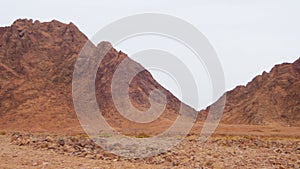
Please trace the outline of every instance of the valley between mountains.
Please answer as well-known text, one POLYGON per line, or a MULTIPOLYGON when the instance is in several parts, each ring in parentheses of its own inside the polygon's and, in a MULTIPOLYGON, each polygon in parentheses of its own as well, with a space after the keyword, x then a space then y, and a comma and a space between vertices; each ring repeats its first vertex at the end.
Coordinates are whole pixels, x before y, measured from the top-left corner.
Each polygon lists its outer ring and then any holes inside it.
MULTIPOLYGON (((48 22, 42 22, 25 19, 18 19, 10 26, 0 28, 0 168, 7 168, 153 168, 281 168, 300 168, 300 58, 292 63, 284 63, 277 65, 269 72, 264 72, 256 77, 245 86, 238 86, 234 89, 225 93, 227 98, 221 122, 213 136, 206 142, 201 144, 198 140, 202 127, 211 107, 198 111, 183 103, 154 79, 151 74, 138 63, 131 59, 124 53, 113 48, 109 42, 102 42, 96 45, 90 43, 88 39, 73 23, 65 24, 55 20, 48 22), (102 114, 110 125, 119 132, 130 137, 147 138, 161 133, 170 127, 179 115, 180 105, 185 116, 189 117, 195 115, 199 116, 193 127, 184 141, 167 152, 151 157, 143 159, 125 159, 104 151, 87 137, 80 125, 74 107, 72 97, 72 80, 75 63, 81 50, 88 43, 90 51, 96 54, 104 48, 110 48, 98 68, 95 81, 97 102, 102 114), (149 123, 135 123, 125 118, 119 114, 114 104, 111 94, 111 86, 113 75, 120 63, 125 59, 129 60, 128 66, 122 77, 126 79, 128 74, 138 69, 145 69, 134 77, 129 86, 129 97, 132 104, 140 111, 145 111, 150 108, 149 94, 155 89, 160 90, 166 97, 166 106, 161 116, 157 119, 149 123)), ((126 96, 120 95, 117 99, 124 100, 126 96)), ((153 101, 160 102, 160 98, 156 97, 153 101)))

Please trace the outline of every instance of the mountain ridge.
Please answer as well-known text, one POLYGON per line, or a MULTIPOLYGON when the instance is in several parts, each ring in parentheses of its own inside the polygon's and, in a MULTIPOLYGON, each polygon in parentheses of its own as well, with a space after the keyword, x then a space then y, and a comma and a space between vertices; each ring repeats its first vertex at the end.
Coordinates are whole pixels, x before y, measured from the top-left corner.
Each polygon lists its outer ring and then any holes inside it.
MULTIPOLYGON (((243 124, 262 125, 295 126, 300 127, 300 57, 295 62, 278 64, 273 67, 269 73, 264 71, 262 74, 255 77, 245 85, 240 85, 226 93, 226 104, 221 122, 228 124, 243 124)), ((208 113, 210 107, 209 105, 206 109, 201 111, 204 115, 208 113)), ((213 104, 218 104, 217 102, 213 104)))
MULTIPOLYGON (((65 24, 55 20, 42 23, 38 21, 19 19, 10 26, 0 28, 0 92, 2 96, 0 100, 0 128, 14 130, 66 132, 81 131, 72 102, 72 75, 78 54, 86 43, 90 43, 91 52, 96 52, 102 46, 92 44, 88 39, 73 23, 65 24)), ((245 86, 239 86, 230 91, 226 92, 227 101, 221 122, 229 124, 273 125, 286 126, 300 126, 300 102, 300 82, 300 58, 293 63, 286 63, 277 65, 268 73, 257 76, 245 86)), ((167 105, 162 117, 150 124, 136 124, 121 117, 114 106, 111 95, 111 84, 113 73, 121 62, 126 58, 130 59, 126 54, 112 48, 105 56, 97 71, 95 84, 96 88, 96 95, 100 110, 111 125, 126 133, 133 131, 137 133, 147 131, 149 135, 159 133, 171 126, 179 113, 179 108, 182 103, 185 114, 193 114, 195 110, 184 104, 171 93, 157 82, 147 70, 142 71, 132 81, 129 87, 129 95, 133 105, 139 110, 144 111, 151 106, 148 99, 151 91, 157 88, 167 96, 167 105)), ((198 121, 204 121, 209 111, 210 106, 205 110, 201 110, 198 116, 198 121)), ((130 60, 130 67, 127 71, 133 71, 135 67, 142 67, 137 62, 130 60)), ((121 95, 120 99, 125 98, 121 95)))
MULTIPOLYGON (((1 118, 0 123, 0 128, 16 130, 45 131, 64 131, 81 130, 77 119, 72 100, 72 79, 74 67, 78 55, 86 43, 91 53, 97 54, 99 46, 91 43, 83 33, 73 24, 64 24, 55 20, 43 23, 36 21, 24 19, 19 19, 12 24, 12 26, 0 29, 0 68, 1 72, 0 81, 0 93, 3 96, 0 101, 0 114, 1 118)), ((178 115, 181 102, 167 90, 158 84, 146 69, 133 79, 130 87, 129 94, 131 101, 136 108, 144 111, 150 107, 148 98, 151 90, 158 89, 162 91, 167 97, 167 103, 166 108, 161 118, 149 124, 136 124, 121 117, 115 108, 110 93, 110 85, 113 73, 116 69, 118 64, 127 58, 130 63, 128 73, 138 67, 143 67, 129 58, 125 53, 116 50, 112 48, 105 56, 98 68, 96 80, 96 91, 98 104, 101 111, 111 125, 119 129, 125 129, 129 132, 132 130, 141 130, 135 132, 140 132, 149 130, 150 135, 152 131, 157 132, 161 131, 159 128, 167 129, 172 123, 171 119, 175 119, 178 115)), ((183 104, 185 111, 196 112, 193 109, 183 104)))

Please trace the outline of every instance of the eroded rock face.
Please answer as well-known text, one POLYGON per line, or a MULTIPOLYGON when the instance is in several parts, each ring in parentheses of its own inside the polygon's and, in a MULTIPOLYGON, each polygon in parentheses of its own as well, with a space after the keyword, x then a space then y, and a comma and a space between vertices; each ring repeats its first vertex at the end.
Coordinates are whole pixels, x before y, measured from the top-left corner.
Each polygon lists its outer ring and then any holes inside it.
POLYGON ((1 97, 0 102, 1 128, 6 128, 30 130, 50 130, 53 128, 66 128, 70 125, 78 124, 73 108, 71 95, 71 85, 73 69, 76 60, 77 54, 87 40, 86 36, 82 34, 74 24, 64 24, 55 20, 50 22, 42 23, 38 21, 33 22, 32 20, 21 19, 14 22, 11 27, 0 28, 0 68, 1 72, 0 79, 0 91, 1 97))
MULTIPOLYGON (((227 100, 222 120, 222 122, 230 124, 244 124, 263 125, 296 126, 300 126, 300 59, 299 59, 293 63, 284 63, 276 66, 268 73, 265 72, 261 75, 257 76, 245 86, 239 86, 227 93, 227 100)), ((202 113, 206 113, 209 108, 202 113)))
MULTIPOLYGON (((73 107, 72 96, 72 79, 75 63, 79 53, 88 40, 86 36, 78 30, 74 24, 64 24, 55 20, 43 23, 25 19, 19 19, 9 27, 0 28, 0 92, 1 96, 0 101, 0 127, 5 129, 39 131, 69 131, 80 130, 80 126, 78 122, 76 114, 73 107)), ((98 103, 101 110, 105 116, 115 127, 131 130, 130 126, 137 127, 138 125, 126 120, 119 115, 114 106, 110 93, 112 76, 117 67, 127 56, 125 53, 117 51, 112 48, 105 56, 98 69, 96 81, 96 91, 98 103)), ((163 117, 167 119, 164 123, 166 127, 171 124, 171 120, 177 117, 180 101, 155 81, 149 72, 145 70, 133 79, 130 85, 130 98, 132 103, 137 109, 144 110, 150 107, 148 95, 154 89, 160 89, 167 97, 167 108, 163 117)), ((89 42, 89 53, 96 54, 101 50, 101 46, 111 44, 104 42, 100 45, 96 46, 89 42)), ((128 72, 142 66, 135 62, 129 59, 131 64, 128 68, 128 72)), ((142 125, 140 130, 150 129, 146 125, 142 125)), ((157 126, 162 121, 156 121, 153 125, 153 127, 157 126)), ((195 111, 189 107, 184 105, 187 111, 195 111)))

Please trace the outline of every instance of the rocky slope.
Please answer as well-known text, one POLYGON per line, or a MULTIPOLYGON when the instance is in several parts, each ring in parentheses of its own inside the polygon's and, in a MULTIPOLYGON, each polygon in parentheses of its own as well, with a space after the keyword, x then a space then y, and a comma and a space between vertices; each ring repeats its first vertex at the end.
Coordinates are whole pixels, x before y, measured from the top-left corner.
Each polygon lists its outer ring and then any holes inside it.
MULTIPOLYGON (((235 124, 267 125, 280 126, 300 126, 300 58, 293 63, 284 63, 275 66, 269 73, 265 72, 261 75, 257 76, 245 86, 239 86, 232 90, 226 93, 227 100, 222 119, 222 123, 235 124)), ((209 107, 205 111, 201 111, 207 114, 209 107)))
POLYGON ((66 25, 57 21, 42 23, 38 21, 32 22, 32 20, 16 20, 11 27, 0 28, 0 68, 1 72, 0 83, 0 91, 1 95, 0 104, 0 113, 1 119, 0 126, 5 129, 9 128, 13 129, 36 130, 64 129, 77 124, 76 115, 73 110, 72 100, 70 93, 71 89, 72 71, 78 52, 87 39, 77 28, 73 23, 66 25))
MULTIPOLYGON (((66 24, 56 21, 42 23, 24 19, 15 21, 11 26, 0 28, 0 116, 0 129, 13 130, 67 132, 81 131, 72 102, 72 77, 75 63, 79 53, 88 40, 86 36, 72 23, 66 24)), ((300 126, 300 59, 293 63, 285 63, 274 67, 270 73, 264 73, 245 86, 239 86, 231 91, 227 92, 227 100, 222 123, 239 124, 274 125, 287 126, 300 126)), ((181 102, 168 91, 158 84, 147 70, 143 70, 130 82, 129 95, 131 103, 139 110, 147 110, 150 106, 149 95, 154 88, 160 90, 167 98, 166 108, 161 117, 151 123, 144 124, 131 122, 120 115, 115 106, 111 94, 111 84, 113 75, 122 61, 129 59, 129 63, 122 77, 127 80, 129 74, 137 69, 143 69, 141 65, 131 60, 122 52, 111 48, 104 58, 99 66, 96 77, 96 95, 100 110, 109 123, 118 129, 123 129, 125 133, 132 131, 137 133, 144 132, 151 134, 157 133, 166 129, 171 125, 178 115, 181 102)), ((96 53, 104 46, 111 46, 106 41, 96 46, 90 44, 90 51, 96 53)), ((184 114, 195 113, 193 109, 183 104, 184 114)), ((119 95, 118 100, 126 99, 124 95, 119 95)), ((206 111, 201 111, 200 115, 207 114, 209 107, 206 111)), ((155 101, 160 103, 160 98, 155 101)))
MULTIPOLYGON (((82 48, 88 40, 86 36, 80 32, 74 24, 64 24, 55 20, 50 22, 42 23, 30 20, 21 19, 16 21, 9 27, 0 28, 0 93, 2 97, 0 99, 0 128, 5 129, 35 131, 50 131, 59 132, 80 130, 79 124, 73 107, 72 98, 72 77, 76 60, 82 48)), ((137 68, 142 68, 142 66, 128 58, 127 55, 112 48, 105 56, 99 67, 96 80, 96 93, 99 106, 101 111, 111 125, 120 128, 126 129, 129 131, 134 128, 146 129, 157 132, 160 127, 166 129, 178 115, 178 108, 181 102, 168 91, 161 86, 154 80, 149 72, 145 70, 139 73, 132 81, 130 85, 129 95, 132 103, 138 110, 145 110, 150 107, 149 100, 149 94, 153 89, 157 89, 161 91, 166 95, 167 101, 166 108, 161 118, 150 124, 137 124, 127 120, 118 114, 111 97, 111 80, 118 65, 126 58, 129 60, 130 65, 124 75, 137 68)), ((90 48, 91 52, 96 52, 100 49, 90 43, 90 48)), ((195 112, 194 110, 183 104, 186 112, 195 112)), ((111 45, 103 41, 102 45, 111 45)))

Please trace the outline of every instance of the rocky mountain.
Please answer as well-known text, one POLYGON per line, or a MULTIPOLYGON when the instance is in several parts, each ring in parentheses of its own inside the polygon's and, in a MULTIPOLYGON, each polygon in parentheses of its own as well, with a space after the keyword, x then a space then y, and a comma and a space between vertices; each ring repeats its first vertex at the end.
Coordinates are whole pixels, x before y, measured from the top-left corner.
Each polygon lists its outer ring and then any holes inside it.
MULTIPOLYGON (((166 97, 166 108, 158 119, 150 123, 136 123, 126 119, 119 114, 112 97, 111 88, 112 79, 119 66, 124 60, 128 61, 127 67, 121 73, 120 83, 128 83, 124 79, 128 79, 131 73, 144 68, 139 64, 132 60, 124 53, 115 49, 107 42, 103 42, 96 46, 88 41, 87 37, 82 33, 78 29, 73 23, 65 24, 55 20, 43 23, 25 19, 19 19, 10 26, 0 28, 0 118, 0 129, 9 130, 41 131, 54 132, 68 132, 81 131, 74 108, 72 97, 72 78, 75 64, 79 54, 85 44, 89 44, 90 52, 96 55, 105 47, 110 47, 109 51, 104 57, 98 68, 95 81, 97 102, 102 114, 110 125, 122 132, 128 133, 133 132, 137 133, 156 134, 169 128, 178 116, 181 103, 184 114, 193 115, 196 111, 184 104, 154 80, 150 73, 146 69, 140 72, 129 82, 129 96, 131 104, 138 110, 145 111, 151 107, 149 96, 154 89, 161 91, 166 97)), ((233 90, 226 93, 227 100, 223 117, 221 122, 231 124, 275 125, 286 126, 300 126, 300 58, 296 62, 277 65, 271 71, 258 76, 245 86, 238 86, 233 90)), ((123 100, 127 98, 117 84, 117 100, 123 100)), ((200 120, 204 120, 210 107, 199 114, 200 120)), ((129 107, 123 106, 123 111, 130 111, 129 107)), ((158 97, 153 100, 158 103, 162 100, 158 97)), ((84 69, 89 69, 88 65, 84 69)))
MULTIPOLYGON (((72 101, 72 79, 75 63, 79 53, 85 44, 89 42, 86 36, 72 23, 66 24, 54 20, 50 22, 40 23, 39 21, 35 21, 24 19, 18 19, 11 26, 0 28, 0 92, 1 96, 0 101, 0 128, 5 129, 33 131, 69 131, 80 130, 79 125, 72 101)), ((173 120, 177 117, 181 102, 168 91, 158 84, 147 70, 143 70, 131 81, 129 93, 131 103, 139 110, 146 110, 151 106, 149 100, 149 94, 153 89, 157 89, 164 93, 167 101, 165 110, 160 119, 148 124, 143 124, 135 123, 125 119, 118 113, 114 105, 111 94, 111 83, 113 75, 120 63, 125 59, 129 60, 129 65, 123 73, 124 77, 132 71, 138 68, 143 69, 141 65, 128 58, 126 54, 111 48, 105 56, 98 69, 95 82, 97 99, 101 112, 112 126, 130 131, 139 128, 144 131, 153 131, 158 132, 160 128, 164 130, 171 125, 173 120)), ((96 46, 89 43, 91 52, 97 53, 104 46, 111 45, 105 41, 96 46)), ((192 108, 182 105, 186 113, 195 112, 192 108)), ((118 99, 125 99, 121 95, 118 99)))
MULTIPOLYGON (((241 124, 262 125, 285 126, 300 126, 300 58, 293 63, 284 63, 275 66, 269 73, 265 72, 261 75, 257 76, 245 86, 239 86, 232 90, 226 93, 226 104, 221 122, 229 124, 241 124)), ((209 107, 202 113, 207 114, 209 107)))
POLYGON ((1 128, 21 129, 28 130, 48 130, 61 128, 65 129, 73 125, 78 124, 73 108, 71 94, 72 69, 78 52, 87 40, 86 36, 81 33, 73 23, 67 25, 56 21, 44 23, 25 19, 16 21, 9 27, 0 28, 0 68, 1 72, 0 83, 0 91, 1 95, 0 104, 1 128))

